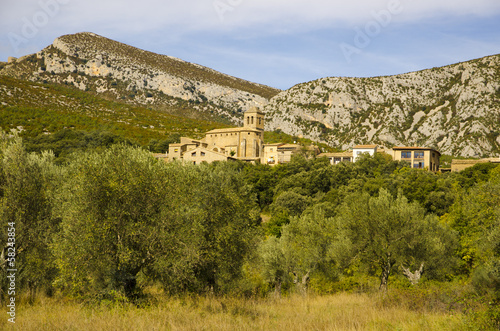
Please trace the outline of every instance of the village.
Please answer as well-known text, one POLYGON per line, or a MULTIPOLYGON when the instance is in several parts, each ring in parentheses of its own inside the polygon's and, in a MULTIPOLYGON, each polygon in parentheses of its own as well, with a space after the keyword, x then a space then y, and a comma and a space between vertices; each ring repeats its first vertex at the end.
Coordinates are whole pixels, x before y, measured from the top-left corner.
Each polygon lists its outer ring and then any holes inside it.
POLYGON ((366 153, 372 156, 376 153, 384 153, 391 156, 394 161, 406 161, 411 168, 437 172, 455 172, 460 171, 479 163, 500 163, 500 158, 468 159, 453 159, 450 168, 440 168, 440 159, 441 153, 437 150, 429 147, 413 146, 397 146, 390 148, 377 145, 355 145, 350 151, 331 153, 321 153, 320 149, 314 145, 304 146, 297 144, 273 143, 268 145, 264 141, 264 128, 265 116, 263 112, 256 107, 252 107, 244 113, 243 127, 217 129, 206 132, 204 138, 199 140, 181 136, 180 143, 170 144, 168 154, 155 154, 155 157, 169 162, 177 160, 197 164, 204 162, 239 160, 247 162, 266 164, 273 166, 290 162, 292 155, 304 152, 311 156, 328 158, 331 165, 335 165, 344 162, 356 162, 357 158, 366 153))

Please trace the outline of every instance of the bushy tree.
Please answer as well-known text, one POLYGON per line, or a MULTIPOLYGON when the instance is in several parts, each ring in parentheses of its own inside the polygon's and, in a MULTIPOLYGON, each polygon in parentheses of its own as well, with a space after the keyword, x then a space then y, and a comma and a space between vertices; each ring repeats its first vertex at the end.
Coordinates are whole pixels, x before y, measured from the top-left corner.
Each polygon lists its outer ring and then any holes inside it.
POLYGON ((293 276, 294 283, 298 288, 300 292, 304 293, 307 288, 309 280, 315 273, 320 272, 330 279, 334 279, 338 276, 337 271, 337 263, 333 259, 331 253, 331 247, 334 241, 336 231, 333 219, 325 216, 325 211, 323 205, 316 205, 315 207, 306 212, 300 217, 294 217, 289 224, 283 227, 281 240, 284 246, 284 253, 285 259, 288 263, 290 272, 293 276))
POLYGON ((281 296, 282 285, 288 283, 289 279, 290 279, 287 261, 285 259, 285 243, 279 238, 272 236, 270 236, 259 245, 258 250, 258 261, 262 275, 265 281, 273 286, 276 296, 281 296))
POLYGON ((339 210, 336 220, 338 233, 334 253, 337 261, 343 261, 348 265, 355 263, 361 263, 380 272, 380 289, 386 290, 389 278, 395 267, 404 267, 413 270, 424 264, 426 270, 444 269, 447 265, 445 261, 453 252, 453 235, 447 227, 439 223, 437 217, 433 215, 426 215, 424 209, 416 202, 408 203, 407 199, 399 193, 396 199, 386 189, 381 189, 378 197, 371 197, 366 193, 356 193, 348 197, 339 210))
POLYGON ((490 177, 490 172, 494 169, 498 167, 498 165, 490 162, 484 163, 478 163, 473 166, 460 171, 456 177, 456 180, 462 188, 468 189, 473 187, 476 184, 482 182, 487 182, 490 177))
POLYGON ((494 255, 496 244, 498 221, 500 210, 500 166, 491 171, 493 177, 488 181, 478 183, 466 192, 462 191, 446 218, 450 224, 460 235, 460 241, 461 247, 460 254, 463 264, 463 271, 467 273, 484 264, 490 262, 494 255))
POLYGON ((259 251, 264 278, 274 287, 277 294, 281 291, 282 285, 290 286, 292 282, 301 293, 306 293, 310 278, 317 273, 321 273, 330 279, 335 279, 337 275, 336 263, 332 259, 330 252, 334 237, 335 231, 333 219, 325 216, 324 206, 320 204, 307 211, 301 216, 292 217, 289 224, 283 226, 280 238, 269 236, 261 245, 259 251))
POLYGON ((62 288, 70 289, 74 295, 81 295, 85 293, 106 295, 115 291, 120 291, 130 297, 136 288, 137 277, 142 268, 153 260, 155 246, 158 242, 157 226, 166 212, 163 206, 165 201, 162 186, 164 178, 157 162, 146 153, 138 149, 115 146, 101 153, 93 152, 79 154, 70 165, 67 174, 65 185, 61 188, 57 213, 62 219, 62 230, 55 243, 57 262, 60 272, 58 283, 62 288))
POLYGON ((54 155, 47 152, 40 155, 28 154, 25 150, 21 139, 15 135, 10 138, 2 133, 0 164, 0 186, 1 198, 0 213, 2 221, 2 231, 0 236, 2 251, 1 255, 2 281, 6 280, 5 269, 17 269, 16 283, 18 292, 27 289, 33 294, 39 288, 51 289, 51 283, 55 274, 55 267, 49 246, 53 236, 57 229, 57 220, 52 218, 52 205, 50 199, 50 183, 57 171, 53 163, 54 155), (7 228, 15 229, 15 245, 9 245, 7 241, 7 228))
POLYGON ((244 256, 252 246, 259 215, 255 211, 255 198, 236 172, 227 164, 198 166, 159 162, 147 152, 136 148, 116 145, 105 151, 80 154, 69 166, 66 185, 61 189, 59 214, 62 218, 62 231, 55 244, 60 275, 57 284, 77 295, 90 294, 99 297, 113 296, 115 292, 132 298, 138 289, 137 283, 140 279, 160 282, 169 292, 190 291, 198 292, 207 290, 222 291, 228 290, 232 281, 240 275, 244 256))

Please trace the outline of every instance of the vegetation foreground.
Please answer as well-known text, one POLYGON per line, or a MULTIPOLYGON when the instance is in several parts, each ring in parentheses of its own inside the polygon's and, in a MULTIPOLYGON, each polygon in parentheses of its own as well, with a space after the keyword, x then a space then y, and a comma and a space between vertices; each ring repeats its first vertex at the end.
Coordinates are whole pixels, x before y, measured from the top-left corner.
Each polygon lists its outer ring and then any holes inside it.
POLYGON ((21 138, 3 133, 0 142, 0 213, 3 224, 0 235, 0 304, 4 317, 0 322, 2 329, 13 325, 22 330, 91 330, 277 329, 308 330, 390 329, 399 330, 497 329, 500 325, 500 168, 495 164, 480 164, 459 173, 442 174, 416 170, 383 155, 363 156, 356 162, 331 166, 326 158, 294 157, 290 163, 273 167, 232 162, 195 165, 157 160, 148 151, 121 143, 95 147, 68 155, 65 161, 57 162, 53 152, 28 153, 21 138))
MULTIPOLYGON (((357 294, 339 293, 334 295, 304 297, 299 295, 278 298, 260 299, 219 298, 211 296, 199 296, 162 299, 155 305, 138 308, 132 305, 124 304, 93 306, 82 305, 72 301, 59 300, 51 298, 41 298, 33 305, 21 307, 15 327, 20 330, 248 330, 456 330, 475 329, 479 324, 460 312, 451 313, 424 308, 412 309, 408 303, 390 303, 393 298, 380 294, 357 294)), ((4 318, 0 323, 2 330, 9 324, 4 318)))

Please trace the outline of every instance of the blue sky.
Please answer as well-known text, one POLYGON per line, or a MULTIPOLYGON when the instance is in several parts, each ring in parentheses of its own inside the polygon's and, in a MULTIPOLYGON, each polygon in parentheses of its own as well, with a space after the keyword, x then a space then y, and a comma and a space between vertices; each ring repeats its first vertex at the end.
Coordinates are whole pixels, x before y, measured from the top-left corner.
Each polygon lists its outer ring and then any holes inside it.
POLYGON ((26 0, 20 1, 0 0, 0 61, 6 61, 8 56, 20 56, 36 52, 50 44, 60 35, 88 31, 147 50, 176 57, 206 66, 237 77, 283 89, 299 83, 330 76, 346 76, 365 77, 395 74, 435 67, 500 53, 500 0, 494 0, 342 0, 286 0, 150 0, 134 1, 120 0, 26 0))

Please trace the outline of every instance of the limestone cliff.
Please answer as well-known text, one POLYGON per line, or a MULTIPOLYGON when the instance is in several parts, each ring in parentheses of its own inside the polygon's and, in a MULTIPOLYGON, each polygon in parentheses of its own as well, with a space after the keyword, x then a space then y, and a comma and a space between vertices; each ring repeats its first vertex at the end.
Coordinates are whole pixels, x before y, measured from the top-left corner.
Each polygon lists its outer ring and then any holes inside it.
POLYGON ((168 56, 153 53, 120 43, 92 33, 78 33, 57 38, 51 45, 37 53, 14 60, 2 68, 0 74, 30 80, 72 85, 82 90, 93 92, 112 99, 168 111, 174 110, 179 115, 194 117, 203 114, 224 119, 228 122, 236 124, 240 122, 244 111, 253 106, 262 107, 267 103, 269 98, 277 94, 279 90, 226 75, 205 67, 168 56), (192 105, 187 109, 179 110, 179 100, 187 101, 192 105))
POLYGON ((363 143, 377 143, 390 147, 396 145, 417 145, 433 147, 447 154, 467 156, 499 155, 500 149, 500 54, 471 61, 448 66, 393 76, 366 78, 325 78, 297 85, 275 96, 265 108, 267 119, 266 130, 280 129, 286 133, 305 136, 344 149, 363 143))

